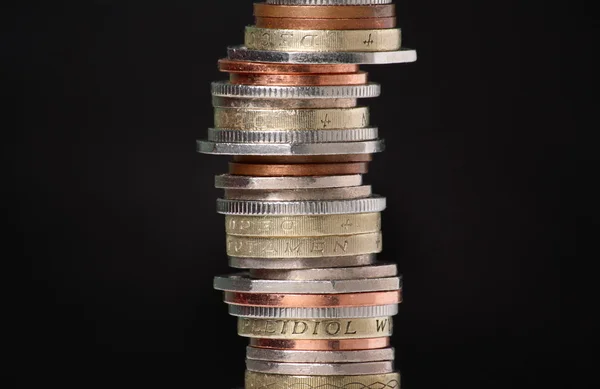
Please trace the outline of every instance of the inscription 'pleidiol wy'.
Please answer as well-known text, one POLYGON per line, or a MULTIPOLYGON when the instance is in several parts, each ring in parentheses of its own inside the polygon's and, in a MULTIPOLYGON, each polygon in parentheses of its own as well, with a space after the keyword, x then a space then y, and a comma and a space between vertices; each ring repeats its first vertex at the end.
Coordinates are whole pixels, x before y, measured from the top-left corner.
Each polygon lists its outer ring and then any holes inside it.
POLYGON ((339 336, 350 336, 355 335, 359 336, 363 333, 369 333, 369 336, 380 333, 391 334, 392 330, 392 320, 385 318, 338 320, 327 320, 323 321, 313 320, 279 320, 261 319, 241 318, 239 324, 239 329, 240 333, 259 336, 280 335, 299 335, 328 336, 332 337, 339 336))

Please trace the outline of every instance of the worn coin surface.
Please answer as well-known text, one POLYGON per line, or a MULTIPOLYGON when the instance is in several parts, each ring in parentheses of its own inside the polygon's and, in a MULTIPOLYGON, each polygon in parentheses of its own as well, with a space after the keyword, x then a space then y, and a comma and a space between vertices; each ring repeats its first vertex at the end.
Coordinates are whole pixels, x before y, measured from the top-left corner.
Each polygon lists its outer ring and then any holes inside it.
POLYGON ((225 189, 246 189, 250 190, 254 189, 261 190, 311 189, 332 188, 350 187, 362 185, 362 175, 346 175, 323 177, 258 177, 236 176, 227 174, 223 175, 219 175, 215 177, 215 187, 225 189))
POLYGON ((345 52, 349 51, 366 52, 395 51, 401 48, 401 30, 397 28, 378 29, 345 30, 293 29, 261 28, 254 26, 248 26, 245 30, 245 46, 250 49, 260 50, 314 52, 345 52))
POLYGON ((230 73, 230 82, 236 84, 259 85, 357 85, 366 84, 368 76, 366 72, 355 72, 357 73, 335 74, 262 74, 240 73, 230 73))
POLYGON ((211 83, 211 91, 213 96, 248 98, 283 99, 315 99, 320 98, 324 99, 335 98, 365 98, 376 97, 380 95, 381 89, 380 85, 375 83, 370 83, 361 85, 321 86, 270 86, 250 85, 232 84, 227 81, 219 81, 211 83))
POLYGON ((400 373, 394 373, 363 375, 291 375, 260 373, 247 370, 245 374, 245 389, 290 389, 294 388, 313 389, 345 388, 352 389, 400 389, 400 373))
POLYGON ((395 28, 397 24, 395 17, 370 18, 341 18, 337 19, 309 18, 292 18, 270 17, 256 17, 255 22, 255 26, 259 28, 278 29, 307 30, 363 30, 386 29, 395 28))
POLYGON ((213 96, 212 101, 213 107, 237 108, 258 109, 308 109, 331 108, 352 108, 357 106, 357 99, 353 98, 339 99, 335 98, 329 99, 261 99, 243 98, 229 97, 213 96))
POLYGON ((364 174, 368 172, 368 162, 329 163, 325 164, 254 164, 229 162, 229 173, 233 175, 252 176, 264 176, 268 177, 275 176, 328 176, 343 175, 364 174))
POLYGON ((197 142, 197 149, 199 153, 219 155, 245 155, 264 156, 268 155, 277 156, 305 156, 328 155, 369 154, 377 153, 384 150, 385 144, 383 140, 379 140, 356 142, 333 142, 329 143, 297 144, 277 144, 255 143, 224 143, 201 140, 197 142))
POLYGON ((341 351, 364 350, 387 348, 390 346, 390 337, 381 337, 379 338, 347 339, 323 340, 289 340, 261 338, 250 338, 250 346, 260 348, 286 350, 326 351, 341 351))
POLYGON ((352 375, 356 376, 372 374, 381 374, 392 373, 394 369, 393 361, 384 361, 353 363, 322 364, 312 363, 285 363, 266 361, 251 360, 247 359, 246 364, 247 370, 255 372, 275 374, 299 375, 324 376, 329 376, 352 375))
POLYGON ((368 18, 379 18, 396 16, 395 4, 373 5, 360 5, 348 6, 332 5, 325 7, 321 5, 304 5, 300 6, 294 5, 273 5, 268 3, 254 3, 254 15, 258 17, 289 18, 312 18, 327 19, 350 18, 357 18, 361 19, 368 18))
POLYGON ((238 305, 270 307, 306 307, 310 308, 327 307, 352 307, 382 305, 399 304, 402 300, 402 294, 400 289, 393 291, 372 292, 335 294, 320 294, 256 293, 224 292, 224 300, 227 304, 238 305))
POLYGON ((393 277, 397 275, 397 266, 394 264, 388 264, 382 263, 368 266, 350 267, 312 269, 296 270, 284 270, 254 269, 249 272, 250 277, 258 279, 273 280, 294 280, 298 281, 313 280, 332 280, 355 279, 365 279, 393 277))
POLYGON ((217 212, 222 214, 235 215, 260 216, 317 215, 350 214, 382 212, 386 206, 386 198, 373 194, 370 198, 342 200, 294 201, 261 201, 241 200, 217 199, 217 212))
MULTIPOLYGON (((384 305, 374 306, 342 307, 265 307, 257 306, 229 305, 228 310, 230 315, 240 317, 268 318, 283 319, 321 319, 344 318, 364 318, 394 316, 398 313, 398 303, 384 305)), ((379 347, 386 347, 385 345, 379 347)))
POLYGON ((244 190, 226 189, 224 193, 224 198, 229 199, 251 200, 262 201, 287 201, 310 200, 324 200, 347 199, 351 199, 369 197, 372 193, 371 186, 365 185, 356 187, 317 189, 307 189, 285 190, 276 191, 258 190, 244 190))

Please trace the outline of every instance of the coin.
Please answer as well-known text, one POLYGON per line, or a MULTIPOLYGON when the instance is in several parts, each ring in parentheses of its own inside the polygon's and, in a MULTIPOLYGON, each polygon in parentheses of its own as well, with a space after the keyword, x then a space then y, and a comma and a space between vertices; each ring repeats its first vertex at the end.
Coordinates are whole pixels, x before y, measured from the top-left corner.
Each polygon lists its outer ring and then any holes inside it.
POLYGON ((340 109, 310 109, 288 110, 261 109, 222 108, 218 107, 214 109, 214 122, 215 128, 235 129, 256 131, 265 130, 279 131, 286 130, 315 130, 342 129, 367 127, 369 123, 369 110, 365 107, 360 107, 340 109))
POLYGON ((260 306, 267 307, 308 307, 312 308, 325 307, 351 307, 375 305, 382 305, 397 304, 402 301, 401 294, 401 289, 396 291, 338 294, 284 294, 224 292, 224 299, 226 303, 234 305, 260 306))
POLYGON ((308 258, 338 256, 350 256, 382 252, 382 236, 380 232, 362 234, 333 236, 333 235, 314 237, 251 237, 227 235, 227 255, 236 257, 257 258, 308 258))
POLYGON ((229 97, 213 96, 212 101, 213 107, 237 108, 258 109, 299 109, 338 108, 352 108, 357 106, 357 99, 350 98, 340 99, 333 98, 329 99, 263 99, 243 98, 229 97))
POLYGON ((379 140, 356 142, 340 142, 324 143, 302 144, 272 144, 250 143, 222 143, 203 140, 197 141, 197 151, 200 153, 220 155, 247 155, 264 156, 268 155, 279 156, 304 156, 327 155, 369 154, 377 153, 384 150, 385 144, 383 140, 379 140))
POLYGON ((238 335, 253 338, 286 339, 347 339, 388 337, 392 335, 393 327, 392 318, 386 316, 385 318, 345 319, 329 319, 325 320, 303 319, 269 319, 247 318, 238 318, 238 335))
POLYGON ((336 19, 307 18, 256 17, 255 22, 255 26, 259 28, 275 29, 310 30, 364 30, 387 29, 396 27, 396 17, 370 18, 336 19))
POLYGON ((236 176, 227 174, 223 175, 219 175, 215 177, 215 187, 225 189, 244 189, 251 190, 255 189, 260 190, 313 189, 351 187, 362 185, 362 175, 356 175, 323 176, 317 177, 258 177, 236 176))
MULTIPOLYGON (((363 198, 368 197, 372 194, 371 187, 367 185, 363 186, 343 188, 311 189, 283 190, 279 191, 239 190, 233 190, 227 189, 224 193, 224 198, 229 199, 265 201, 287 201, 310 200, 324 200, 347 199, 363 198)), ((261 225, 265 222, 261 220, 261 225)))
POLYGON ((217 290, 248 293, 286 293, 309 294, 330 294, 370 292, 400 290, 401 285, 400 277, 393 277, 366 279, 321 280, 266 280, 250 278, 247 273, 239 273, 226 276, 218 276, 214 278, 214 288, 217 290))
POLYGON ((382 29, 345 30, 289 29, 261 28, 249 25, 245 30, 245 46, 250 49, 263 50, 309 52, 369 52, 392 51, 400 49, 401 45, 401 30, 396 28, 382 29))
POLYGON ((365 279, 393 277, 397 275, 397 266, 394 264, 386 264, 382 263, 368 266, 348 267, 295 270, 280 270, 258 269, 252 270, 248 273, 252 278, 270 280, 293 280, 297 281, 318 280, 332 280, 355 279, 365 279))
POLYGON ((240 73, 230 73, 230 83, 235 84, 260 85, 283 85, 300 86, 323 85, 361 85, 367 83, 368 74, 365 72, 356 72, 358 73, 335 74, 262 74, 240 73))
POLYGON ((373 127, 338 130, 299 130, 277 131, 263 131, 219 129, 209 129, 208 134, 208 141, 228 143, 270 143, 299 144, 352 142, 372 140, 377 139, 378 133, 378 129, 373 127))
POLYGON ((266 0, 266 4, 283 5, 311 6, 369 6, 385 4, 390 4, 394 0, 266 0))
POLYGON ((356 376, 374 374, 385 374, 394 372, 394 366, 392 361, 380 361, 374 362, 352 363, 322 364, 312 363, 284 363, 268 361, 246 360, 246 369, 253 372, 274 374, 318 376, 356 376))
POLYGON ((291 350, 282 350, 259 348, 248 346, 246 349, 246 358, 250 360, 255 360, 290 363, 350 363, 380 361, 390 361, 394 360, 394 348, 366 350, 346 351, 313 351, 291 350))
POLYGON ((362 162, 339 163, 319 164, 296 164, 284 165, 262 164, 250 164, 229 162, 229 173, 235 175, 267 177, 280 176, 328 176, 341 175, 364 174, 368 172, 368 162, 362 162))
MULTIPOLYGON (((280 319, 321 319, 344 318, 365 318, 391 316, 395 316, 398 312, 398 303, 393 304, 369 306, 347 307, 269 307, 238 305, 228 305, 228 311, 230 315, 238 317, 271 318, 280 319)), ((379 346, 373 348, 387 347, 382 345, 378 338, 372 341, 379 346)), ((369 347, 359 347, 359 349, 364 348, 371 348, 369 347)))
POLYGON ((376 258, 375 254, 365 254, 367 255, 326 257, 316 258, 292 258, 294 259, 278 258, 273 259, 253 258, 229 257, 229 266, 241 269, 302 269, 325 268, 352 266, 364 266, 375 263, 376 258))
POLYGON ((364 375, 332 375, 328 376, 322 375, 287 375, 262 373, 246 371, 245 378, 245 389, 289 389, 294 388, 311 389, 324 388, 373 389, 400 389, 400 373, 395 373, 364 375))
POLYGON ((277 63, 266 63, 242 61, 236 61, 228 59, 222 59, 218 61, 219 70, 224 72, 235 73, 282 74, 289 74, 297 76, 304 74, 317 74, 326 75, 338 73, 355 73, 359 71, 358 65, 352 64, 299 64, 277 63))
POLYGON ((217 199, 217 212, 228 215, 265 216, 317 215, 352 214, 382 212, 386 206, 386 198, 377 195, 373 195, 369 198, 342 200, 295 201, 261 201, 241 200, 217 199))
POLYGON ((306 5, 297 6, 295 5, 274 5, 267 3, 254 3, 254 15, 258 17, 289 18, 316 18, 327 19, 350 18, 379 18, 396 16, 395 4, 373 5, 336 6, 306 5))
POLYGON ((244 156, 233 156, 233 162, 250 163, 286 164, 301 163, 327 163, 350 162, 368 162, 372 161, 372 155, 368 154, 352 154, 348 155, 325 155, 303 156, 244 156))
POLYGON ((289 99, 314 99, 321 98, 325 99, 330 98, 364 98, 377 97, 381 93, 380 85, 375 83, 370 83, 363 85, 318 86, 271 86, 249 85, 232 84, 226 81, 220 81, 211 83, 211 91, 213 96, 234 97, 242 98, 289 99))
POLYGON ((388 348, 390 345, 390 337, 382 337, 380 338, 348 339, 324 340, 288 340, 276 339, 254 338, 250 338, 250 346, 258 348, 285 350, 323 351, 345 351, 366 350, 388 348))

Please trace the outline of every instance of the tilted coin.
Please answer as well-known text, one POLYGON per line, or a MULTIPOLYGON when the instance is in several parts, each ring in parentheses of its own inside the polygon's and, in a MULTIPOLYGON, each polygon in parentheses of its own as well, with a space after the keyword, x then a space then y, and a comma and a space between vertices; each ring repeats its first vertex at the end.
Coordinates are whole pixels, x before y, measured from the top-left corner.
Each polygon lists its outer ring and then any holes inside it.
POLYGON ((398 303, 381 305, 349 307, 271 307, 238 305, 228 305, 228 311, 230 315, 238 317, 272 318, 279 319, 321 319, 344 318, 365 318, 394 316, 398 314, 398 303))
POLYGON ((250 270, 249 274, 251 278, 270 280, 292 280, 296 281, 315 280, 332 280, 355 279, 372 279, 392 277, 397 276, 397 266, 394 264, 387 264, 384 263, 367 266, 330 268, 295 270, 281 270, 259 269, 250 270))
POLYGON ((263 99, 241 98, 230 97, 212 96, 212 103, 213 107, 237 108, 263 109, 308 109, 331 108, 351 108, 357 106, 357 98, 307 99, 263 99))
POLYGON ((211 84, 212 96, 247 98, 284 99, 314 99, 321 98, 325 99, 334 98, 367 98, 379 96, 381 89, 379 84, 374 83, 370 83, 363 85, 337 86, 270 86, 248 85, 232 84, 227 81, 218 81, 211 84))
POLYGON ((354 108, 334 109, 310 109, 288 110, 264 109, 220 108, 214 108, 214 118, 215 128, 221 128, 254 131, 313 130, 319 129, 324 130, 368 127, 369 123, 369 110, 365 107, 358 107, 354 108))
POLYGON ((397 28, 360 30, 320 30, 316 29, 310 30, 291 29, 261 28, 253 26, 247 26, 245 30, 245 46, 250 49, 261 50, 315 52, 345 52, 349 51, 368 52, 393 51, 400 49, 401 45, 401 30, 397 28))
POLYGON ((274 191, 264 190, 244 190, 226 189, 224 193, 224 198, 229 199, 264 201, 288 201, 311 200, 325 200, 352 199, 369 197, 372 193, 371 186, 365 185, 356 187, 338 188, 314 189, 302 189, 274 191))
POLYGON ((247 155, 263 156, 267 155, 280 156, 333 155, 362 154, 371 154, 383 151, 385 146, 382 139, 370 141, 334 143, 294 144, 237 143, 221 143, 201 140, 197 142, 197 151, 201 153, 219 155, 247 155))
POLYGON ((377 64, 408 63, 416 61, 417 55, 415 50, 408 49, 404 49, 396 51, 374 52, 300 52, 265 50, 251 50, 244 46, 234 46, 228 48, 228 58, 233 60, 248 61, 283 63, 308 64, 377 64))
POLYGON ((326 257, 314 258, 295 258, 291 259, 281 258, 272 259, 254 258, 229 257, 229 266, 241 269, 302 269, 325 268, 352 266, 364 266, 372 264, 376 262, 376 254, 368 254, 366 255, 326 257))
POLYGON ((264 216, 315 215, 352 214, 382 212, 386 206, 386 198, 373 194, 370 198, 343 200, 305 201, 261 201, 239 200, 217 199, 217 212, 222 214, 231 215, 264 216))
POLYGON ((362 175, 355 175, 335 176, 321 177, 317 176, 311 177, 258 177, 236 176, 226 174, 215 176, 215 187, 225 189, 268 190, 308 189, 337 188, 358 186, 362 184, 362 175))
POLYGON ((261 373, 246 371, 245 378, 245 389, 293 389, 297 388, 310 389, 324 388, 373 389, 400 389, 400 374, 396 373, 350 376, 351 375, 323 376, 295 375, 288 375, 261 373))
POLYGON ((314 351, 292 350, 285 350, 267 349, 248 346, 246 350, 246 358, 252 360, 257 360, 290 363, 349 363, 379 361, 390 361, 394 360, 394 349, 390 348, 367 350, 345 351, 314 351))
POLYGON ((332 319, 322 320, 300 319, 268 319, 246 318, 238 318, 238 335, 246 337, 257 338, 284 339, 348 339, 365 338, 388 337, 392 335, 393 329, 393 321, 390 316, 383 318, 349 319, 332 319))
POLYGON ((369 254, 382 252, 382 236, 380 232, 363 234, 313 237, 251 237, 227 235, 227 255, 236 257, 259 258, 306 258, 369 254))
POLYGON ((216 290, 253 293, 271 293, 328 294, 355 293, 385 291, 398 290, 401 286, 401 282, 399 277, 392 277, 369 279, 318 280, 305 280, 301 281, 293 280, 273 280, 253 279, 249 277, 247 273, 241 273, 225 276, 218 276, 214 278, 214 287, 216 290))
POLYGON ((327 364, 305 363, 284 363, 267 361, 249 360, 246 361, 246 369, 253 372, 274 374, 318 376, 356 376, 374 374, 383 374, 392 373, 394 369, 393 361, 382 361, 357 363, 327 364))
POLYGON ((287 5, 310 6, 357 6, 374 5, 378 5, 391 4, 393 0, 266 0, 266 4, 281 5, 287 5))

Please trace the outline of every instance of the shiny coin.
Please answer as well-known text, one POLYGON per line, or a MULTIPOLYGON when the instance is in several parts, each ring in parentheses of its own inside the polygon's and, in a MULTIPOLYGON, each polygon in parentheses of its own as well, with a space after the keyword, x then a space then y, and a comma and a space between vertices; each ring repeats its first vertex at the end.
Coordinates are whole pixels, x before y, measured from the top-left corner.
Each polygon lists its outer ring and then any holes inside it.
POLYGON ((269 215, 273 216, 296 215, 323 215, 367 213, 382 212, 386 206, 386 198, 376 195, 372 195, 371 197, 363 199, 316 201, 275 201, 271 202, 263 201, 236 200, 220 199, 217 200, 217 212, 223 214, 232 215, 265 216, 269 215))
MULTIPOLYGON (((227 199, 266 201, 287 201, 310 200, 325 200, 352 199, 369 197, 372 193, 371 186, 366 185, 362 186, 343 188, 311 189, 283 190, 277 191, 255 190, 236 190, 226 189, 223 196, 227 199)), ((262 220, 259 223, 264 224, 262 220)))
POLYGON ((258 360, 275 362, 294 363, 350 363, 378 361, 390 361, 394 360, 394 348, 389 348, 369 350, 345 351, 312 351, 267 349, 248 346, 247 349, 246 358, 252 360, 258 360))
POLYGON ((285 99, 299 99, 304 98, 309 99, 324 98, 322 99, 335 98, 367 98, 379 96, 381 89, 379 84, 373 83, 362 85, 336 86, 270 86, 248 85, 232 84, 226 81, 218 81, 211 84, 212 95, 216 96, 246 98, 285 99))
POLYGON ((385 291, 398 290, 401 286, 401 282, 399 277, 393 277, 369 279, 318 280, 314 281, 304 280, 305 281, 285 280, 272 280, 252 279, 245 273, 241 273, 227 276, 217 276, 214 280, 214 287, 216 290, 252 293, 286 293, 309 294, 324 294, 355 293, 385 291))
POLYGON ((322 155, 372 154, 383 151, 385 146, 383 140, 372 140, 374 141, 332 143, 293 144, 235 143, 220 143, 208 141, 197 141, 197 151, 200 153, 220 155, 244 155, 263 156, 267 155, 278 156, 297 156, 322 155))
POLYGON ((346 187, 350 187, 362 185, 362 175, 356 175, 335 176, 323 177, 258 177, 236 176, 227 174, 215 176, 215 187, 225 189, 269 190, 304 189, 339 188, 346 187))
MULTIPOLYGON (((230 315, 238 317, 270 318, 281 319, 321 319, 344 318, 364 318, 394 316, 398 313, 398 303, 375 306, 341 307, 271 307, 236 305, 229 305, 228 310, 230 315)), ((378 348, 387 347, 387 345, 382 345, 377 338, 377 347, 371 348, 378 348)), ((359 347, 360 349, 369 347, 359 347)))
POLYGON ((381 374, 392 373, 394 370, 393 361, 387 361, 368 362, 358 363, 328 364, 304 363, 286 363, 252 360, 246 360, 246 366, 249 371, 264 373, 293 375, 328 376, 353 375, 357 376, 371 374, 381 374))
POLYGON ((352 108, 357 106, 357 99, 350 98, 342 99, 328 99, 260 99, 213 96, 212 101, 213 107, 237 108, 260 109, 308 109, 331 108, 352 108))
POLYGON ((258 279, 273 280, 292 280, 296 281, 315 280, 333 280, 356 279, 372 279, 392 277, 397 276, 397 266, 394 264, 377 264, 368 266, 315 269, 295 270, 280 270, 254 269, 249 272, 250 277, 258 279))
POLYGON ((400 373, 394 373, 367 375, 323 375, 319 376, 313 375, 291 375, 260 373, 247 370, 245 376, 245 389, 290 389, 294 388, 311 389, 327 389, 332 388, 355 389, 400 389, 400 373))
POLYGON ((252 258, 229 257, 229 266, 240 269, 301 269, 326 268, 352 266, 363 266, 375 263, 376 259, 375 253, 366 255, 334 257, 310 258, 295 258, 291 259, 279 258, 274 259, 252 258))

